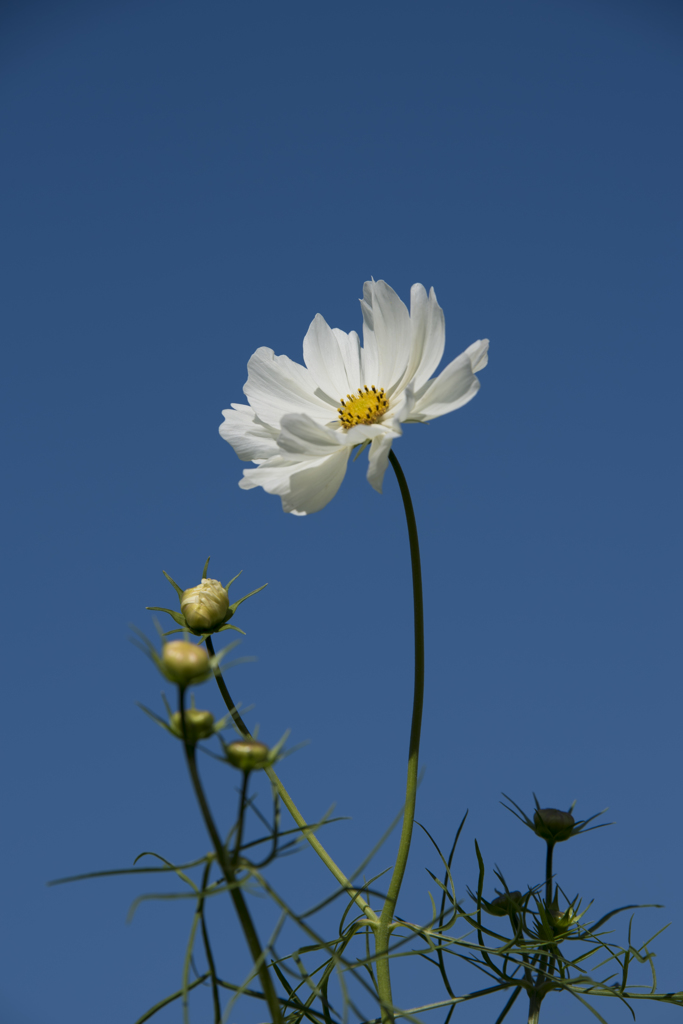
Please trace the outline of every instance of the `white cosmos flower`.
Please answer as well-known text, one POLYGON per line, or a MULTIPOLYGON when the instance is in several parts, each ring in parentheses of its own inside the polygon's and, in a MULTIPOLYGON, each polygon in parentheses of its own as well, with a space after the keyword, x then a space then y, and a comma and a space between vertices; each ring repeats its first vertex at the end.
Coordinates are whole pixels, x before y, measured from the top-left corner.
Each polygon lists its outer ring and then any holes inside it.
POLYGON ((248 362, 248 379, 243 389, 249 404, 235 404, 223 413, 226 421, 220 426, 220 435, 232 445, 241 460, 256 462, 257 468, 246 469, 239 485, 245 490, 260 486, 281 497, 283 510, 300 516, 320 510, 334 497, 345 475, 348 458, 354 446, 369 444, 368 482, 380 493, 393 441, 401 435, 403 422, 426 422, 459 408, 471 400, 480 386, 475 373, 487 366, 488 339, 476 341, 432 379, 446 345, 444 316, 433 292, 416 283, 411 289, 411 312, 385 281, 365 283, 363 291, 363 346, 357 334, 330 328, 320 314, 315 317, 302 344, 305 367, 266 347, 259 347, 248 362))

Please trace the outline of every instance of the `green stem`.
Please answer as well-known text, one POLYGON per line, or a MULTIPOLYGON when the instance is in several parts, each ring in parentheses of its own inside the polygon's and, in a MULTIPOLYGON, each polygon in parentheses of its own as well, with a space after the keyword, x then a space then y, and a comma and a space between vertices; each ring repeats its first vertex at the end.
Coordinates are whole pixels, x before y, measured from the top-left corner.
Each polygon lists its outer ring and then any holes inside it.
MULTIPOLYGON (((552 922, 552 913, 551 909, 552 897, 553 875, 553 860, 554 842, 547 842, 546 867, 546 883, 545 888, 547 915, 552 922)), ((554 957, 543 957, 541 961, 540 968, 538 974, 537 983, 547 980, 547 976, 553 975, 555 967, 555 961, 554 957)))
POLYGON ((388 456, 397 478, 403 501, 409 537, 413 588, 415 664, 413 705, 409 746, 406 794, 401 834, 396 861, 376 933, 377 975, 383 1022, 393 1021, 391 1009, 393 1005, 388 952, 390 930, 407 863, 412 835, 417 791, 419 750, 424 692, 424 622, 421 568, 417 527, 410 492, 400 464, 393 451, 388 456))
POLYGON ((246 811, 246 800, 249 775, 249 771, 243 771, 243 777, 240 798, 240 805, 236 840, 233 855, 233 862, 237 865, 242 843, 244 826, 244 822, 246 811))
MULTIPOLYGON (((375 924, 379 922, 379 917, 373 910, 328 853, 317 838, 313 828, 309 826, 276 773, 272 768, 266 769, 266 773, 277 790, 284 805, 310 845, 337 881, 350 895, 364 914, 375 924)), ((239 714, 226 685, 220 667, 216 665, 214 673, 219 690, 238 730, 246 738, 252 738, 249 730, 239 714)), ((206 640, 206 647, 211 657, 216 655, 210 635, 206 640)))
MULTIPOLYGON (((213 671, 219 690, 237 728, 244 737, 248 738, 252 738, 250 732, 239 714, 236 706, 233 701, 225 683, 220 666, 216 665, 213 671)), ((212 641, 211 636, 207 636, 205 640, 207 650, 211 658, 215 658, 215 650, 212 641)))
POLYGON ((536 991, 531 990, 529 994, 529 1007, 528 1024, 538 1024, 541 1004, 541 998, 536 991))
MULTIPOLYGON (((205 953, 211 976, 212 997, 214 1012, 214 1024, 221 1024, 221 1008, 216 977, 215 963, 207 929, 204 913, 205 896, 202 896, 198 905, 198 912, 200 916, 200 922, 205 953)), ((202 884, 202 892, 206 891, 213 861, 209 860, 206 865, 203 875, 202 884)))
POLYGON ((552 899, 553 858, 554 842, 547 842, 546 869, 546 904, 549 912, 552 899))
POLYGON ((179 687, 179 704, 180 718, 187 764, 196 797, 219 864, 223 872, 226 882, 230 887, 230 894, 261 983, 271 1014, 273 1024, 282 1024, 280 1006, 257 934, 226 849, 222 842, 213 819, 197 770, 195 745, 187 740, 185 717, 185 695, 183 687, 179 687))

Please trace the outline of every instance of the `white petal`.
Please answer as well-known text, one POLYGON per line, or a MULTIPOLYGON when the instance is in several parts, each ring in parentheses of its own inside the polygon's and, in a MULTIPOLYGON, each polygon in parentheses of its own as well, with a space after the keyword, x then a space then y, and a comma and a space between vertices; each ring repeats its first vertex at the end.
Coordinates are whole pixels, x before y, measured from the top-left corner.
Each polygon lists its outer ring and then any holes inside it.
POLYGON ((428 295, 422 284, 414 284, 411 289, 411 344, 410 357, 402 378, 398 383, 394 392, 395 397, 407 386, 412 385, 416 391, 424 385, 441 360, 445 345, 445 325, 443 312, 439 306, 433 288, 428 295))
POLYGON ((489 339, 483 339, 475 342, 466 350, 469 354, 473 372, 478 372, 488 365, 488 357, 489 339))
POLYGON ((307 369, 284 356, 276 356, 271 348, 259 347, 248 362, 248 379, 243 389, 260 420, 272 426, 278 426, 283 415, 293 412, 305 412, 322 424, 336 419, 336 408, 331 401, 326 401, 316 394, 316 383, 307 369))
MULTIPOLYGON (((317 387, 337 405, 354 386, 349 378, 344 357, 347 344, 340 345, 339 334, 346 338, 343 332, 332 330, 321 315, 317 314, 310 326, 303 343, 304 360, 317 387)), ((351 367, 351 378, 355 381, 358 376, 358 356, 351 367)))
POLYGON ((334 328, 333 333, 337 339, 345 366, 347 382, 349 386, 348 390, 352 393, 365 383, 362 376, 360 339, 356 331, 352 331, 347 334, 339 329, 334 328))
POLYGON ((360 353, 361 357, 361 379, 360 384, 370 386, 377 385, 380 379, 379 368, 379 356, 376 339, 373 331, 364 322, 363 331, 364 343, 360 353))
POLYGON ((410 421, 415 403, 415 394, 411 383, 404 390, 395 395, 388 412, 383 418, 382 425, 387 428, 395 431, 399 435, 402 433, 400 425, 403 422, 410 421))
POLYGON ((267 492, 281 496, 283 511, 301 515, 309 514, 321 509, 334 497, 344 477, 350 449, 342 446, 335 453, 321 458, 292 462, 278 456, 270 460, 262 466, 252 470, 245 470, 239 486, 245 489, 262 486, 267 492))
POLYGON ((486 365, 487 357, 488 339, 475 343, 448 365, 438 377, 427 382, 415 396, 415 402, 409 420, 424 422, 457 409, 471 400, 481 385, 474 373, 474 368, 480 369, 486 365))
POLYGON ((241 461, 254 461, 258 459, 267 459, 277 454, 279 449, 277 443, 278 431, 259 420, 251 407, 232 403, 232 409, 223 410, 225 421, 219 426, 219 433, 234 449, 241 461))
POLYGON ((434 289, 430 289, 429 299, 422 285, 414 285, 411 291, 411 318, 414 322, 415 335, 414 350, 419 352, 419 362, 411 378, 416 391, 425 384, 440 363, 445 347, 445 320, 443 312, 437 301, 434 289))
POLYGON ((318 511, 327 505, 336 494, 345 476, 350 448, 339 448, 335 454, 316 460, 311 461, 290 477, 290 486, 287 495, 282 496, 283 510, 301 515, 318 511))
POLYGON ((401 379, 410 360, 412 333, 410 319, 406 306, 390 286, 383 281, 376 282, 372 281, 364 284, 364 297, 361 303, 364 319, 364 334, 365 348, 369 350, 376 348, 377 358, 377 379, 369 382, 383 387, 389 394, 401 379))
POLYGON ((311 457, 318 457, 330 454, 336 451, 341 447, 351 447, 344 432, 332 430, 316 422, 305 414, 299 413, 285 415, 281 422, 281 428, 278 438, 278 444, 280 449, 289 455, 311 457))
POLYGON ((378 493, 382 493, 383 478, 389 463, 389 457, 392 443, 396 436, 395 434, 387 431, 383 435, 374 437, 370 447, 367 480, 378 493))

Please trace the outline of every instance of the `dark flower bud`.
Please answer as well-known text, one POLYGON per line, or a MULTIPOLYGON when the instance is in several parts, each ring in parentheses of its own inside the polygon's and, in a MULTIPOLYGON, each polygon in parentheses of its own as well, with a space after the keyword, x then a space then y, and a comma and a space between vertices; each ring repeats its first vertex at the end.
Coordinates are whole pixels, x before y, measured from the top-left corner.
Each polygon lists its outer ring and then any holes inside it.
POLYGON ((485 908, 489 913, 495 916, 504 916, 515 912, 519 912, 522 898, 522 895, 520 891, 505 892, 486 905, 485 908))
POLYGON ((554 808, 536 809, 534 816, 534 830, 538 836, 550 842, 566 841, 571 835, 575 820, 571 813, 554 808))
POLYGON ((227 746, 226 752, 228 760, 233 766, 244 771, 265 768, 268 764, 269 748, 264 744, 254 740, 243 739, 233 742, 227 746))
POLYGON ((202 682, 206 679, 210 671, 209 656, 204 648, 187 641, 173 641, 163 645, 161 661, 167 676, 170 680, 181 686, 202 682))
POLYGON ((212 579, 203 579, 199 585, 188 589, 183 592, 181 599, 181 611, 189 628, 197 632, 209 632, 217 628, 224 623, 229 613, 229 601, 227 593, 219 581, 212 579))
MULTIPOLYGON (((213 734, 214 718, 210 712, 188 707, 184 713, 185 730, 186 738, 192 744, 209 737, 213 734)), ((183 734, 182 723, 180 712, 174 712, 171 717, 171 730, 178 736, 182 738, 183 734)))

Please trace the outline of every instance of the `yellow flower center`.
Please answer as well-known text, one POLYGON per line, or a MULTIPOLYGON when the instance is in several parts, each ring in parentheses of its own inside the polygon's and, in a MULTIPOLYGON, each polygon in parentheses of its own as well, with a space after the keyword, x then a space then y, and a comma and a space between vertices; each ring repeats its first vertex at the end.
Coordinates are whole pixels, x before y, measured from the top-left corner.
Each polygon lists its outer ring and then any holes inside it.
POLYGON ((347 395, 345 400, 341 400, 341 406, 338 410, 340 423, 346 431, 356 425, 362 424, 369 425, 377 422, 387 410, 389 405, 383 388, 377 389, 374 385, 370 388, 366 385, 364 389, 359 388, 357 394, 347 395))

